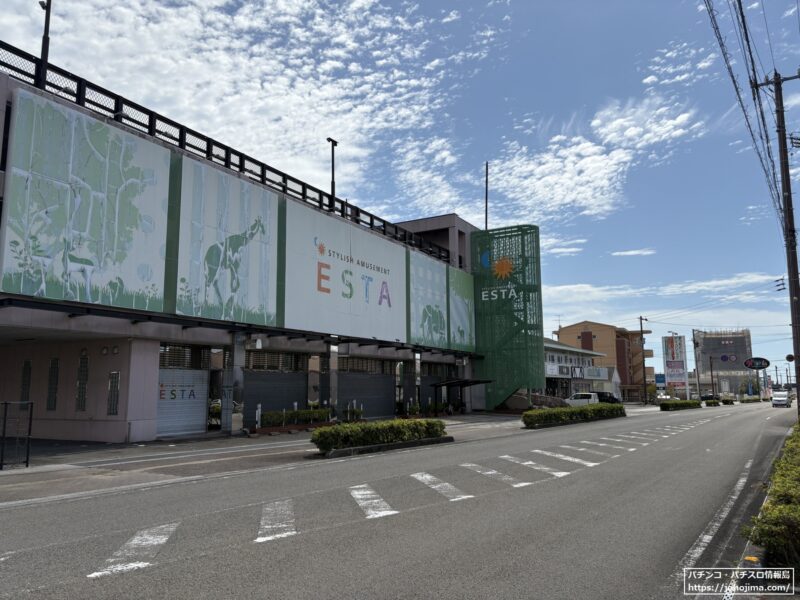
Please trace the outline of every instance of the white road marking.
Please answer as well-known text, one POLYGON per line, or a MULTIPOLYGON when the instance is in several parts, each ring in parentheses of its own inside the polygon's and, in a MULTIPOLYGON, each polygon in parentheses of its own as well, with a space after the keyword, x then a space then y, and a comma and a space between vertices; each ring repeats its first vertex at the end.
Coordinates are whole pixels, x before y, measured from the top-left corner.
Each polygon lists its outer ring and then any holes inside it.
POLYGON ((108 559, 106 568, 89 574, 86 578, 98 578, 103 576, 136 570, 150 566, 152 561, 158 553, 161 547, 175 531, 180 523, 172 523, 144 530, 139 531, 108 559))
POLYGON ((700 535, 679 563, 672 576, 676 579, 680 579, 683 575, 683 570, 687 568, 692 568, 711 542, 732 509, 747 481, 753 460, 751 459, 747 461, 743 471, 724 504, 718 509, 714 516, 700 535))
POLYGON ((649 444, 660 440, 652 436, 648 437, 644 437, 640 435, 617 434, 613 434, 620 437, 637 440, 647 440, 649 444))
POLYGON ((546 473, 558 478, 567 476, 571 472, 557 470, 537 463, 533 461, 523 459, 509 455, 504 455, 499 457, 499 458, 539 471, 546 473))
POLYGON ((669 430, 681 432, 687 431, 691 428, 689 427, 685 427, 671 426, 667 425, 662 428, 669 430))
MULTIPOLYGON (((669 436, 670 435, 666 435, 662 432, 657 432, 654 430, 646 429, 643 431, 648 432, 650 432, 650 435, 657 435, 663 438, 668 438, 669 436)), ((631 433, 635 433, 637 432, 633 432, 631 433)))
POLYGON ((379 518, 396 514, 400 511, 393 510, 368 484, 364 484, 349 487, 350 494, 365 513, 367 519, 379 518))
POLYGON ((268 541, 292 536, 297 534, 292 500, 288 499, 264 504, 262 512, 262 516, 258 535, 253 543, 262 543, 268 541))
POLYGON ((611 444, 597 442, 582 440, 581 439, 580 443, 585 444, 596 445, 596 446, 612 448, 621 450, 634 451, 636 450, 636 448, 632 448, 620 446, 615 445, 611 444))
POLYGON ((603 456, 611 458, 616 458, 621 455, 618 455, 606 452, 580 447, 568 445, 561 445, 558 447, 562 448, 584 452, 596 455, 603 456))
POLYGON ((474 495, 464 494, 453 485, 425 472, 411 474, 412 477, 446 497, 451 502, 473 498, 474 495))
POLYGON ((538 449, 533 449, 531 452, 551 457, 558 458, 558 459, 583 465, 587 467, 593 467, 603 463, 586 461, 586 460, 562 454, 538 449))
POLYGON ((607 441, 611 441, 621 443, 633 444, 637 444, 643 446, 650 445, 646 442, 638 442, 633 440, 608 437, 601 437, 597 439, 599 439, 607 441))
POLYGON ((533 482, 522 482, 508 475, 499 472, 495 470, 471 463, 465 463, 460 465, 461 466, 469 469, 486 476, 503 482, 516 488, 532 485, 533 482))

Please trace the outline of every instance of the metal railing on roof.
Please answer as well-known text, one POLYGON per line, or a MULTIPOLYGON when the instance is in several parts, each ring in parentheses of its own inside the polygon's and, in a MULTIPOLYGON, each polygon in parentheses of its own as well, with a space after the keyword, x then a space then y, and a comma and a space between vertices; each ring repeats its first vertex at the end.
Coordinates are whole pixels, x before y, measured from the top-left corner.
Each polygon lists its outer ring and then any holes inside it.
MULTIPOLYGON (((54 65, 48 64, 46 91, 161 141, 178 147, 193 155, 242 174, 252 180, 289 196, 417 249, 445 262, 449 262, 449 251, 417 235, 272 167, 241 152, 54 65)), ((0 71, 33 86, 39 58, 0 40, 0 71)))

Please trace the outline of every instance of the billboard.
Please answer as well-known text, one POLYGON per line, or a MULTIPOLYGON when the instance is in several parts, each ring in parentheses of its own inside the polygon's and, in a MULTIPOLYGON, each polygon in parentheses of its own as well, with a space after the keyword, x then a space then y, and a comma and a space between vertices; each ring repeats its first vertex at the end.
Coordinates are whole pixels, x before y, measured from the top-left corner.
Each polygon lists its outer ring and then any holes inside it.
POLYGON ((448 266, 449 304, 449 323, 450 345, 451 349, 469 352, 475 352, 475 330, 474 321, 475 315, 474 282, 473 276, 463 271, 448 266))
POLYGON ((684 388, 688 387, 688 369, 686 357, 685 336, 666 336, 662 338, 662 343, 664 366, 665 382, 667 386, 672 386, 676 388, 684 388))
POLYGON ((286 200, 286 230, 285 327, 289 328, 372 339, 405 342, 407 337, 406 324, 406 248, 292 200, 286 200))
POLYGON ((408 294, 409 302, 408 339, 410 343, 443 348, 447 347, 448 332, 447 311, 447 264, 431 258, 419 252, 408 250, 408 294))
POLYGON ((170 160, 169 150, 101 121, 21 89, 14 89, 0 243, 3 292, 153 311, 163 311, 170 160))
POLYGON ((212 166, 183 156, 181 167, 180 227, 176 308, 178 314, 264 325, 275 325, 277 305, 278 198, 277 194, 212 166))

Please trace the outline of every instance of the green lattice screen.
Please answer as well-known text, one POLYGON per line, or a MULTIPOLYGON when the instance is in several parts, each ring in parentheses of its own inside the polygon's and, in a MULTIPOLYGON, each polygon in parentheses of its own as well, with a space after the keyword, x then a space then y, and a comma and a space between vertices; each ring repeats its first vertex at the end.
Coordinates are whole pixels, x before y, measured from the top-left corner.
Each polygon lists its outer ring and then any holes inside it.
POLYGON ((476 328, 476 352, 484 357, 476 361, 477 377, 494 380, 486 388, 486 409, 492 409, 498 406, 519 388, 545 389, 542 308, 540 277, 539 227, 527 225, 471 233, 472 264, 475 282, 476 328))

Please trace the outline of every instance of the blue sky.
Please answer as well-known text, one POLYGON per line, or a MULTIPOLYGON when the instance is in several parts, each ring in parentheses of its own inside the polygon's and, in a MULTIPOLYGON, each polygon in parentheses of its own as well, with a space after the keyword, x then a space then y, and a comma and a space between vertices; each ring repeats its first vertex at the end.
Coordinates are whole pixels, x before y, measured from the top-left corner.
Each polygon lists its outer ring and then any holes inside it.
MULTIPOLYGON (((50 61, 327 190, 330 184, 328 135, 337 139, 337 194, 386 218, 399 220, 454 211, 481 227, 483 222, 483 163, 490 161, 490 227, 529 222, 541 226, 545 330, 586 319, 636 328, 639 314, 648 317, 657 371, 662 371, 659 337, 670 330, 691 336, 691 328, 751 327, 755 353, 779 363, 791 349, 787 292, 775 292, 773 280, 785 275, 785 253, 778 223, 702 1, 613 0, 438 2, 283 0, 128 0, 53 0, 50 61)), ((746 1, 748 20, 763 68, 790 74, 800 66, 800 20, 797 0, 746 1)), ((44 14, 34 0, 5 0, 0 16, 4 40, 38 55, 44 14)), ((716 0, 718 18, 745 93, 749 93, 727 3, 716 0)), ((800 82, 786 84, 789 130, 800 129, 800 82)))

